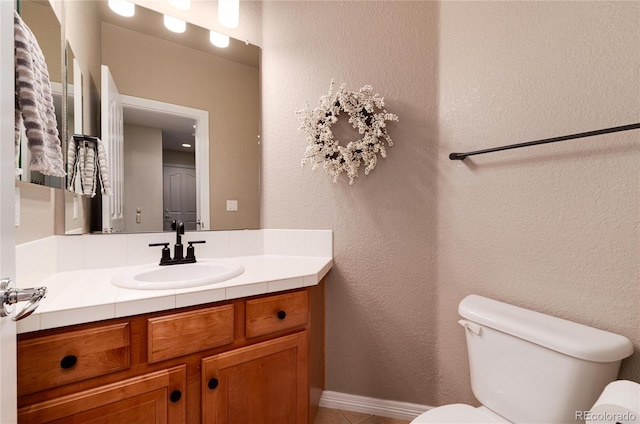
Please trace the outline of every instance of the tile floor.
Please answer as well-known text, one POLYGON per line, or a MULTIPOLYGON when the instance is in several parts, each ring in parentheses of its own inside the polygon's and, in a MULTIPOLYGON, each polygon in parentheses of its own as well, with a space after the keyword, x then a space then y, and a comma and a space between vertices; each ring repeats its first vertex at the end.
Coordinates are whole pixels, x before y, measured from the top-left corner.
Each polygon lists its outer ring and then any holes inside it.
POLYGON ((375 416, 368 414, 339 410, 335 409, 319 408, 314 424, 409 424, 410 421, 375 416))

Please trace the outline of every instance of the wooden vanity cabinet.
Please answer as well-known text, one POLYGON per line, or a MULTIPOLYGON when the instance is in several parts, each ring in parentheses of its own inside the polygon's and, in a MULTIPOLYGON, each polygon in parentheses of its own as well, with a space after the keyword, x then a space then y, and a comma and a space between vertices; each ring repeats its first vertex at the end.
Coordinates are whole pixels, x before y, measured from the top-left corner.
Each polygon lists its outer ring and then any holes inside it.
POLYGON ((261 424, 279 423, 305 424, 313 422, 324 383, 324 282, 316 286, 284 292, 99 322, 18 335, 18 410, 20 424, 65 423, 160 423, 219 424, 244 423, 261 424))

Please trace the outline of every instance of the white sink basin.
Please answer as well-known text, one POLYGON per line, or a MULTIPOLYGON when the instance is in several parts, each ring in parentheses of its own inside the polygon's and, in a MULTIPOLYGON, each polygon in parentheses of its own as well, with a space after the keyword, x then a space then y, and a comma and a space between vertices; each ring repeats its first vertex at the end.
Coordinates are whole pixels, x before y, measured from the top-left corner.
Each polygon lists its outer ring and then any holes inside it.
POLYGON ((114 275, 111 281, 113 285, 124 288, 146 290, 174 289, 201 286, 225 281, 240 275, 244 272, 243 266, 231 260, 221 259, 203 259, 195 263, 163 266, 153 264, 130 267, 114 275))

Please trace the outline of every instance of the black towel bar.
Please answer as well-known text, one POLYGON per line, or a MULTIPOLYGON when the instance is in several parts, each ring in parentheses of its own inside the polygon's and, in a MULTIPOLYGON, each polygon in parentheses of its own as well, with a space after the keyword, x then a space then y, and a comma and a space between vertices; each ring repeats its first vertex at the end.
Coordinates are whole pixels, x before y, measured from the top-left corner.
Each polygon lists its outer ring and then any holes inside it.
POLYGON ((500 151, 536 145, 563 141, 600 135, 637 129, 640 129, 640 123, 626 125, 608 128, 592 131, 544 139, 520 143, 486 149, 462 153, 449 153, 449 160, 462 160, 469 156, 500 151))

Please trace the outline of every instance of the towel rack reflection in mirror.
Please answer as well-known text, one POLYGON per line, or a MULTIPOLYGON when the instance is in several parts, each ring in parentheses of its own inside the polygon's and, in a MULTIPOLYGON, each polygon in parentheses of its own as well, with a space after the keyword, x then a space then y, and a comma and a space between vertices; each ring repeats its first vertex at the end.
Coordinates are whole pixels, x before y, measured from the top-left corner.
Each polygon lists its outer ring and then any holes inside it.
POLYGON ((79 143, 81 142, 85 142, 84 146, 87 147, 86 141, 92 141, 97 142, 98 138, 94 136, 85 135, 81 134, 74 134, 72 137, 79 147, 79 143))

